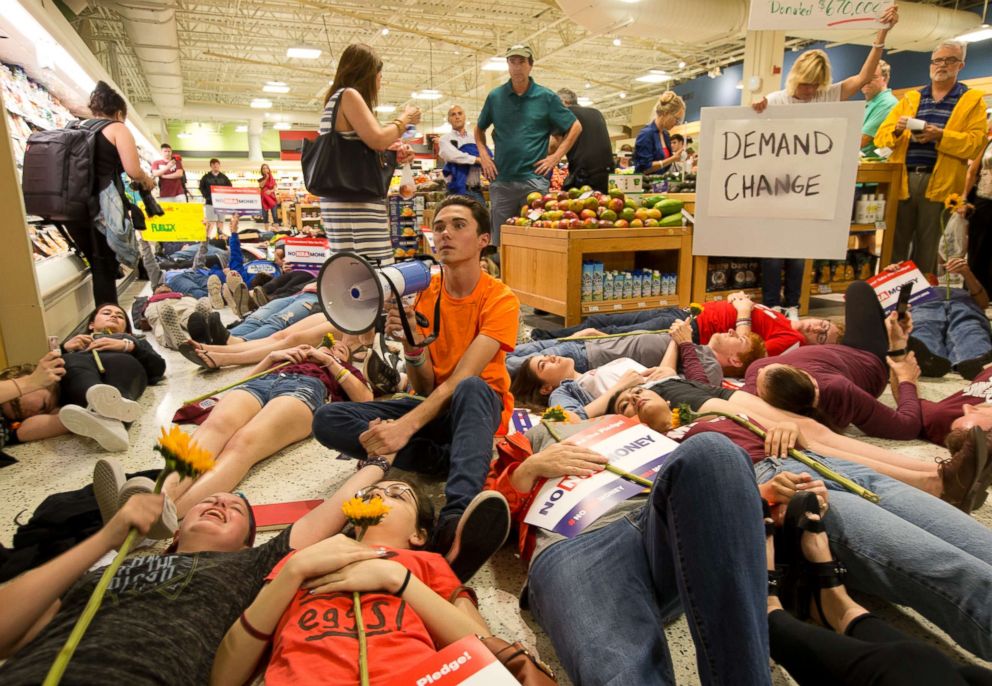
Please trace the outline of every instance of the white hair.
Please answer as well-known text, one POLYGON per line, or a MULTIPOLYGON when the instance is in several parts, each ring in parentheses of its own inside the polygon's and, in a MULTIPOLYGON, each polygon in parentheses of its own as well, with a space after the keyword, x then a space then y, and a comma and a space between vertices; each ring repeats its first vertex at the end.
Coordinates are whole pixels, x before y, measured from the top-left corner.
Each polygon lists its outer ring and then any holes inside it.
POLYGON ((964 61, 967 53, 967 43, 962 41, 948 40, 949 41, 944 41, 937 45, 932 52, 932 54, 945 47, 958 49, 961 53, 961 60, 964 61))

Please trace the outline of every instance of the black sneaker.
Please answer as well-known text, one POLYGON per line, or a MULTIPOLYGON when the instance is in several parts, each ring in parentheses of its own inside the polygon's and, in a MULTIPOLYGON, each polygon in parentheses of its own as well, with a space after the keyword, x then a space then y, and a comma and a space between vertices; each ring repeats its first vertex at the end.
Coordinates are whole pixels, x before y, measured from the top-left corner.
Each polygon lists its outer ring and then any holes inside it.
POLYGON ((908 341, 908 349, 914 353, 923 377, 939 378, 944 376, 951 371, 952 366, 950 361, 933 353, 922 342, 917 339, 910 337, 908 341))
POLYGON ((510 531, 511 521, 509 506, 503 495, 495 491, 482 491, 471 502, 458 521, 450 547, 445 556, 459 580, 463 583, 467 583, 481 567, 506 541, 510 531))
POLYGON ((554 338, 554 335, 550 331, 538 328, 531 329, 531 340, 535 341, 542 340, 548 340, 554 338))
POLYGON ((218 345, 226 345, 231 334, 228 329, 224 327, 219 312, 212 312, 206 317, 206 322, 211 344, 218 345))
POLYGON ((969 381, 973 381, 982 371, 987 364, 992 361, 992 351, 981 356, 960 362, 953 368, 964 378, 969 381))
POLYGON ((194 311, 189 317, 187 323, 187 332, 190 338, 195 341, 201 343, 208 344, 212 342, 209 331, 207 318, 199 312, 194 311))

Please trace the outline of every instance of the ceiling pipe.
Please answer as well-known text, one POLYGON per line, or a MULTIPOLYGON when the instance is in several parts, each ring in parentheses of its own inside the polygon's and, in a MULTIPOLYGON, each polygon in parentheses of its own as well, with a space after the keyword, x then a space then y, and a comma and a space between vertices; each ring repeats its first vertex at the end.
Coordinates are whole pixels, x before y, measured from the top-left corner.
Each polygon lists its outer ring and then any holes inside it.
MULTIPOLYGON (((229 122, 234 121, 269 120, 274 121, 286 121, 291 123, 318 126, 322 110, 306 111, 296 111, 279 109, 275 107, 270 110, 263 110, 243 106, 188 102, 168 119, 229 122), (272 115, 267 119, 266 114, 272 115)), ((137 110, 144 116, 153 116, 155 108, 147 103, 137 103, 137 110)))
POLYGON ((115 8, 123 19, 124 28, 140 64, 149 89, 150 96, 160 115, 166 118, 176 118, 184 105, 183 79, 181 66, 177 23, 175 18, 176 8, 174 0, 127 0, 116 3, 115 8))

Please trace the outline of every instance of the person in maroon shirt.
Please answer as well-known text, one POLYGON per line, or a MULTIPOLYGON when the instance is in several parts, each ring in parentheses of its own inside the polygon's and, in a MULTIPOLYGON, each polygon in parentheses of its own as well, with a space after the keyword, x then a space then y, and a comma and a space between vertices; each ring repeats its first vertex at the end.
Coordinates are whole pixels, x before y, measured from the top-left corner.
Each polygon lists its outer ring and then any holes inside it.
POLYGON ((992 364, 984 368, 968 386, 937 402, 921 400, 923 419, 923 427, 919 437, 940 445, 958 445, 968 431, 976 427, 984 431, 992 431, 992 364))
POLYGON ((162 159, 152 162, 152 176, 159 179, 159 200, 165 202, 187 202, 186 192, 183 180, 184 172, 181 157, 174 155, 171 146, 163 143, 161 147, 162 159))

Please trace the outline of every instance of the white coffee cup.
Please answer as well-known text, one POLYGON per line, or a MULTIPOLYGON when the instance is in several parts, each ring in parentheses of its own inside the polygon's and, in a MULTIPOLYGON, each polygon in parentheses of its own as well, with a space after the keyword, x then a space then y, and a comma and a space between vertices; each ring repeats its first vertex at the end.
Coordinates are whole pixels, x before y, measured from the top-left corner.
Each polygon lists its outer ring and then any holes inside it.
POLYGON ((906 125, 907 130, 913 133, 922 132, 926 125, 926 121, 918 118, 907 118, 906 125))

